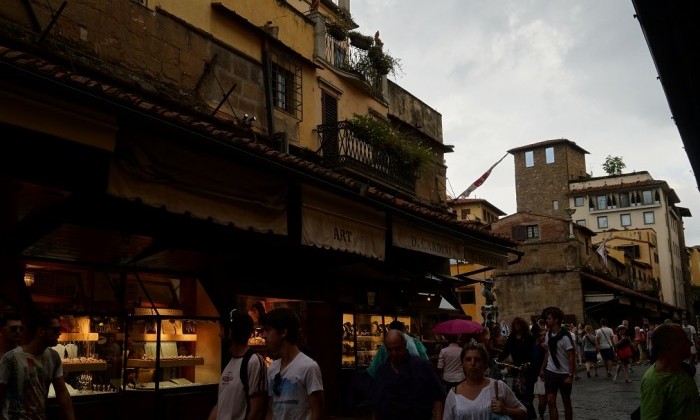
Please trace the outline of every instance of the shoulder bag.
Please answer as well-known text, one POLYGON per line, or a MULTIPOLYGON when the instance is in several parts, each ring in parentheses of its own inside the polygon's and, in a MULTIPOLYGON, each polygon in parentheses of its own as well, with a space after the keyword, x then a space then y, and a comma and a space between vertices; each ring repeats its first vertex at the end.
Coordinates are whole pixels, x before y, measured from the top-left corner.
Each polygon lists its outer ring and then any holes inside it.
MULTIPOLYGON (((513 420, 510 416, 503 414, 492 413, 491 416, 491 420, 513 420)), ((495 399, 499 401, 499 393, 498 380, 494 380, 494 385, 495 399)))

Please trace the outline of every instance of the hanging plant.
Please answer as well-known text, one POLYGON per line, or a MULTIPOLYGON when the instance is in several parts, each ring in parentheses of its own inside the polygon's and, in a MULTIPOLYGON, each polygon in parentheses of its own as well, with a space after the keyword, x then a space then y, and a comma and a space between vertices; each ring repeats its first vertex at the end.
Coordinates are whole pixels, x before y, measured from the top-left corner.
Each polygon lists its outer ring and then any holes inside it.
POLYGON ((386 75, 393 71, 397 64, 396 60, 388 54, 383 51, 382 47, 374 45, 368 51, 368 58, 372 67, 376 70, 379 75, 386 75))

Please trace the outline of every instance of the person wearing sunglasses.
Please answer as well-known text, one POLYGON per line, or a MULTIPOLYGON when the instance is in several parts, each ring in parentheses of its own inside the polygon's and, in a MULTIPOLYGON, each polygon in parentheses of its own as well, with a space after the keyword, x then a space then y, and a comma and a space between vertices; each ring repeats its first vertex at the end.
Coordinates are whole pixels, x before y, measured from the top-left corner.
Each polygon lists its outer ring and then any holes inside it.
POLYGON ((18 315, 14 313, 8 313, 0 316, 0 359, 6 353, 20 345, 23 329, 22 321, 18 315))
POLYGON ((55 315, 44 313, 35 313, 31 318, 28 327, 28 334, 29 340, 24 344, 6 353, 0 360, 0 404, 6 411, 5 417, 13 419, 27 418, 36 419, 47 419, 46 406, 50 385, 53 384, 57 400, 62 410, 64 419, 75 420, 72 402, 64 378, 60 355, 56 351, 50 348, 56 345, 61 332, 59 318, 55 315))
POLYGON ((265 314, 262 321, 263 329, 263 336, 270 351, 280 356, 271 365, 268 370, 269 399, 268 410, 268 419, 293 420, 314 420, 323 418, 324 405, 323 394, 323 385, 320 367, 314 360, 299 350, 300 334, 300 322, 295 312, 287 308, 277 308, 265 314))
POLYGON ((218 389, 218 399, 209 416, 209 420, 256 420, 265 418, 267 390, 267 370, 263 357, 249 347, 248 341, 253 331, 253 319, 247 314, 234 308, 229 314, 229 318, 225 323, 223 338, 228 346, 231 358, 222 373, 218 389))

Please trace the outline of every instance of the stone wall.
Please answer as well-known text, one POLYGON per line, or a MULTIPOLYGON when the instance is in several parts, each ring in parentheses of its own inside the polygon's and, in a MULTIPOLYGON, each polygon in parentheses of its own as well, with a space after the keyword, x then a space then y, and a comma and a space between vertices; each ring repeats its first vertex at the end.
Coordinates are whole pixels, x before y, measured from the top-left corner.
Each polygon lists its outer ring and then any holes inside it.
POLYGON ((539 317, 543 309, 549 306, 556 306, 561 308, 567 316, 574 315, 576 322, 583 322, 583 293, 579 273, 575 271, 551 271, 536 273, 525 273, 513 275, 495 275, 494 290, 500 318, 510 320, 517 316, 522 317, 528 321, 534 316, 539 317))
POLYGON ((569 205, 569 181, 585 175, 585 155, 581 152, 570 147, 565 140, 560 143, 547 145, 530 149, 518 149, 514 154, 517 212, 528 211, 540 214, 564 218, 568 217, 565 210, 569 205), (529 150, 534 151, 534 167, 525 167, 525 152, 529 150), (546 147, 554 147, 554 163, 546 163, 545 151, 546 147), (553 209, 553 200, 558 200, 558 210, 553 209))
MULTIPOLYGON (((233 85, 237 86, 216 115, 227 119, 248 114, 258 116, 258 125, 265 125, 265 108, 262 71, 260 63, 238 54, 231 49, 159 10, 153 11, 131 1, 74 0, 68 3, 44 42, 44 46, 63 59, 69 67, 94 69, 124 83, 137 86, 150 94, 208 114, 221 102, 225 94, 233 85), (207 69, 207 63, 214 64, 207 69)), ((28 44, 34 43, 38 35, 33 30, 26 7, 21 0, 5 0, 0 11, 0 31, 24 38, 28 44)), ((30 1, 43 30, 52 18, 46 2, 30 1)))

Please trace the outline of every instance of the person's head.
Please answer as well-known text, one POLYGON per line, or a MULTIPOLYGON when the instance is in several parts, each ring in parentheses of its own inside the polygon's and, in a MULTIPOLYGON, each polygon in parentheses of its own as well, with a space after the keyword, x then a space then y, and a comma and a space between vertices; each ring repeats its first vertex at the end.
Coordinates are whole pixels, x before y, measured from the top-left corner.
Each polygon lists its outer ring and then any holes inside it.
POLYGON ((691 351, 690 349, 691 343, 681 326, 677 324, 668 323, 664 323, 653 329, 652 342, 654 351, 659 359, 666 359, 674 361, 681 361, 690 357, 691 351))
POLYGON ((399 363, 402 359, 406 357, 408 353, 406 339, 402 331, 395 329, 390 329, 387 333, 384 341, 384 345, 387 351, 390 362, 395 365, 399 363))
POLYGON ((511 326, 511 334, 530 335, 530 330, 529 326, 525 320, 521 317, 517 317, 512 320, 511 326))
POLYGON ((448 343, 456 343, 458 340, 459 336, 454 334, 449 334, 445 335, 445 338, 448 343))
POLYGON ((55 314, 44 312, 37 312, 30 317, 27 330, 31 342, 36 342, 45 348, 46 347, 53 347, 58 343, 58 339, 61 333, 61 327, 59 317, 55 314))
POLYGON ((617 333, 620 335, 626 335, 627 333, 627 326, 623 324, 622 324, 617 327, 617 333))
POLYGON ((0 342, 1 345, 7 348, 13 348, 19 345, 22 336, 23 330, 22 322, 18 314, 11 312, 10 312, 0 315, 0 338, 3 338, 0 342))
POLYGON ((682 324, 684 327, 688 325, 688 321, 687 318, 683 318, 682 320, 682 324))
POLYGON ((470 342, 463 347, 461 354, 462 365, 465 375, 471 378, 476 378, 483 377, 485 371, 488 366, 489 360, 489 355, 487 350, 483 344, 470 342))
POLYGON ((593 327, 589 324, 585 326, 585 332, 588 334, 593 334, 594 332, 594 331, 593 327))
POLYGON ((264 306, 261 301, 256 301, 251 307, 248 311, 248 315, 253 319, 254 323, 259 323, 266 312, 264 306))
POLYGON ((253 331, 253 320, 248 314, 234 308, 229 314, 229 318, 226 323, 227 329, 226 337, 236 344, 241 345, 246 345, 253 331))
POLYGON ((605 318, 601 318, 600 321, 600 323, 602 327, 606 327, 607 325, 607 319, 605 318))
POLYGON ((405 332, 405 324, 401 321, 397 320, 393 320, 389 325, 389 329, 392 330, 390 329, 398 330, 402 332, 405 332))
POLYGON ((294 345, 298 344, 300 337, 300 322, 296 313, 288 308, 277 308, 265 314, 262 321, 264 331, 263 335, 269 348, 274 351, 278 351, 282 347, 285 342, 294 345))
POLYGON ((548 328, 552 328, 554 326, 561 326, 562 322, 564 318, 564 313, 560 308, 556 307, 549 307, 544 309, 542 315, 548 328))

